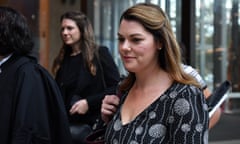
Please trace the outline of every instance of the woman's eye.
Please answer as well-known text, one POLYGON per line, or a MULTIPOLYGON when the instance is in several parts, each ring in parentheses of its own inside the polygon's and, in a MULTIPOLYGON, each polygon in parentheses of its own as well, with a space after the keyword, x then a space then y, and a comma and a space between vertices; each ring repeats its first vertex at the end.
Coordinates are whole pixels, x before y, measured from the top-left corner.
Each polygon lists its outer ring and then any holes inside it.
POLYGON ((124 38, 118 38, 119 43, 120 42, 123 42, 124 40, 124 38))
POLYGON ((137 38, 133 38, 132 41, 135 42, 139 42, 143 39, 137 38))
POLYGON ((67 27, 68 30, 72 30, 74 28, 72 27, 67 27))
POLYGON ((74 28, 72 27, 62 27, 61 29, 62 33, 64 30, 70 31, 74 28))

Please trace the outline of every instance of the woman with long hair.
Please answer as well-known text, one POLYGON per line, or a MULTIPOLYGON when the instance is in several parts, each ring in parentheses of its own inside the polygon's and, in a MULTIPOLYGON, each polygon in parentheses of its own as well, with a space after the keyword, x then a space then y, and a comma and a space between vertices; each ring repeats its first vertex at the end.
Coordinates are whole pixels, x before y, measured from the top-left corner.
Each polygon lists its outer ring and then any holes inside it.
POLYGON ((108 105, 108 96, 103 100, 102 109, 102 118, 108 123, 104 141, 108 144, 117 143, 132 143, 137 144, 148 143, 157 144, 195 143, 199 144, 208 143, 208 108, 202 91, 197 81, 191 76, 185 73, 181 65, 182 63, 180 49, 173 32, 167 16, 159 6, 147 3, 139 3, 126 10, 121 16, 118 34, 119 46, 119 52, 125 68, 129 73, 126 78, 121 83, 119 88, 121 93, 120 103, 112 119, 108 116, 113 114, 113 105, 108 105))
POLYGON ((70 125, 78 125, 87 124, 90 128, 87 130, 83 130, 83 132, 79 132, 79 136, 76 136, 76 140, 80 143, 84 141, 85 136, 91 131, 91 127, 93 126, 100 114, 101 104, 102 100, 106 94, 115 94, 115 90, 119 80, 120 76, 116 65, 110 53, 109 52, 108 48, 102 46, 98 46, 95 41, 93 29, 89 20, 85 14, 81 12, 77 11, 68 11, 62 15, 60 20, 61 24, 61 37, 63 42, 63 46, 60 50, 59 54, 56 58, 53 65, 53 71, 56 75, 56 80, 60 88, 64 100, 67 113, 68 113, 70 125))

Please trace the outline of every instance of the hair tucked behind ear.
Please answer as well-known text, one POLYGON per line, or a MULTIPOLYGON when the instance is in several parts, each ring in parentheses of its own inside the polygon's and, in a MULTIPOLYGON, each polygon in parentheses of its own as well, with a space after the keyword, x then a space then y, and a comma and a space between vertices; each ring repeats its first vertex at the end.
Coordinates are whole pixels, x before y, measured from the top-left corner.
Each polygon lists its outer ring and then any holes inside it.
MULTIPOLYGON (((167 16, 162 9, 158 6, 153 4, 145 3, 140 3, 131 7, 124 12, 120 18, 120 24, 123 19, 126 20, 135 21, 139 23, 149 32, 153 35, 156 42, 162 44, 162 48, 158 55, 158 61, 159 67, 160 67, 164 70, 169 73, 169 74, 175 81, 186 84, 191 84, 195 85, 199 87, 199 85, 195 80, 195 79, 190 76, 183 71, 181 64, 182 62, 180 49, 174 34, 167 16)), ((125 80, 120 88, 121 89, 123 90, 130 87, 134 82, 135 81, 135 77, 134 73, 129 73, 129 74, 125 80)))

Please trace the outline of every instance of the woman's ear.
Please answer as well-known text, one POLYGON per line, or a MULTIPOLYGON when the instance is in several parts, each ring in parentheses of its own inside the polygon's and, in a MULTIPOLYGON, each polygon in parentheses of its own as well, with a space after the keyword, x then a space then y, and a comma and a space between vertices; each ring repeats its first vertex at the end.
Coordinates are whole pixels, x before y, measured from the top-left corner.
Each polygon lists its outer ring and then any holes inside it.
POLYGON ((157 43, 157 49, 160 50, 162 49, 162 43, 158 42, 157 43))

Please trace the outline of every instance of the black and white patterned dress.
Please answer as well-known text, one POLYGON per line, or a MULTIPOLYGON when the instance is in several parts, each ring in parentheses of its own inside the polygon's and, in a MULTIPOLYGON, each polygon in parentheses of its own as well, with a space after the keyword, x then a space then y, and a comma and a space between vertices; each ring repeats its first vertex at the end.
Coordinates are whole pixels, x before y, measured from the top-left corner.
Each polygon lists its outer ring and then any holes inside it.
MULTIPOLYGON (((169 89, 141 113, 132 121, 127 124, 122 125, 120 113, 121 111, 121 105, 117 112, 114 116, 112 120, 108 125, 107 130, 105 134, 105 140, 107 144, 208 144, 208 108, 205 102, 204 96, 200 89, 190 85, 185 85, 178 83, 174 83, 169 89)), ((128 94, 127 92, 122 95, 122 104, 128 94)))

